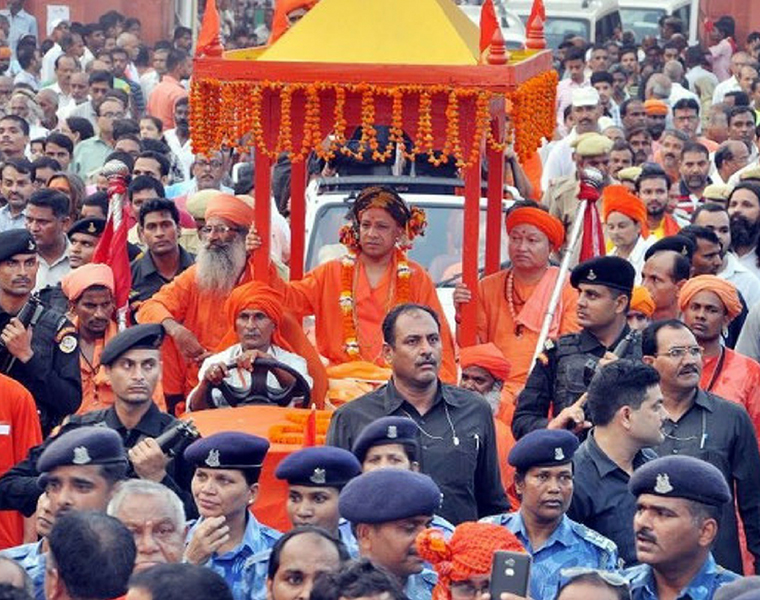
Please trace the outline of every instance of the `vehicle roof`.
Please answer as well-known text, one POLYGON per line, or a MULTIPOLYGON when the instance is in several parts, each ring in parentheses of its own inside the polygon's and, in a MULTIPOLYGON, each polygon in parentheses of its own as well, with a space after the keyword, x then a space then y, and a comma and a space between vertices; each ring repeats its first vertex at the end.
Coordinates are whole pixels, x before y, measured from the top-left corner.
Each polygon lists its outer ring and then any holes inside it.
POLYGON ((687 6, 691 4, 692 0, 618 0, 620 8, 647 8, 662 9, 669 13, 676 8, 680 8, 682 6, 687 6))
MULTIPOLYGON (((551 0, 544 3, 547 18, 558 17, 562 18, 587 19, 596 18, 617 11, 619 8, 617 0, 551 0), (587 7, 583 5, 587 3, 587 7)), ((522 16, 530 14, 533 4, 532 0, 514 0, 510 2, 510 9, 522 16)))

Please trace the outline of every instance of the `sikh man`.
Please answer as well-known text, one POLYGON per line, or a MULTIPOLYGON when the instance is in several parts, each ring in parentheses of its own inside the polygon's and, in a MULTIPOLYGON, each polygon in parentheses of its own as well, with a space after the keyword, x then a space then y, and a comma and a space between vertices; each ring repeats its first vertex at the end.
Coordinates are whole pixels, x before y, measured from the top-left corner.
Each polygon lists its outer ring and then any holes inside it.
POLYGON ((440 504, 441 490, 428 476, 401 469, 377 469, 356 477, 344 487, 339 498, 339 508, 341 516, 351 523, 356 535, 360 555, 368 559, 377 566, 383 567, 396 577, 410 600, 430 600, 437 579, 434 572, 424 566, 424 562, 416 553, 415 542, 418 534, 429 526, 434 512, 440 504))
POLYGON ((653 321, 678 317, 678 296, 680 289, 689 278, 691 271, 691 258, 694 252, 694 244, 690 238, 678 234, 661 239, 650 247, 645 254, 645 262, 642 272, 642 284, 649 292, 655 304, 655 310, 652 316, 653 321))
POLYGON ((516 488, 522 499, 520 511, 487 517, 480 521, 503 526, 513 533, 532 557, 529 597, 538 600, 553 600, 560 581, 560 568, 581 567, 605 570, 615 569, 617 565, 617 547, 613 542, 585 526, 571 520, 566 514, 573 495, 573 456, 579 444, 577 437, 569 431, 541 429, 530 433, 520 439, 510 451, 509 462, 516 469, 515 480, 516 488))
MULTIPOLYGON (((233 289, 224 305, 229 330, 218 346, 222 351, 205 359, 199 371, 200 382, 188 395, 188 404, 191 410, 228 405, 220 391, 214 388, 223 381, 241 393, 251 388, 252 378, 251 373, 257 359, 273 359, 297 370, 311 388, 312 382, 305 359, 291 351, 292 347, 286 336, 282 334, 283 298, 279 292, 260 282, 251 282, 233 289), (237 365, 237 369, 229 369, 232 363, 237 365)), ((267 385, 273 389, 289 387, 295 380, 295 376, 282 369, 273 368, 267 375, 267 385)))
POLYGON ((721 514, 726 506, 731 504, 732 494, 720 470, 708 462, 689 456, 679 456, 658 458, 638 468, 631 477, 629 487, 637 499, 636 511, 633 522, 636 539, 636 552, 639 565, 627 569, 624 574, 629 581, 633 600, 650 600, 669 597, 700 597, 711 600, 718 588, 740 577, 719 565, 711 550, 722 527, 721 514))
MULTIPOLYGON (((302 280, 286 283, 276 275, 274 267, 270 268, 270 284, 284 294, 286 308, 299 318, 314 314, 316 322, 316 345, 320 354, 333 365, 358 360, 384 365, 381 323, 390 308, 409 302, 430 306, 440 317, 444 314, 431 278, 421 266, 407 258, 405 250, 416 236, 422 234, 426 225, 424 212, 417 208, 410 208, 397 192, 390 187, 368 187, 359 194, 348 213, 349 222, 341 231, 341 243, 349 249, 345 257, 326 262, 306 274, 302 280), (346 311, 354 317, 347 320, 346 311)), ((441 340, 443 352, 441 378, 448 383, 455 383, 457 374, 454 353, 454 341, 445 318, 441 323, 441 340)), ((260 238, 253 231, 249 247, 254 250, 260 246, 260 238)))
POLYGON ((679 303, 684 323, 690 328, 703 351, 703 367, 699 388, 740 404, 744 406, 753 422, 756 434, 760 437, 760 364, 722 344, 722 333, 741 312, 742 306, 736 288, 730 283, 714 275, 701 275, 690 279, 685 283, 679 295, 679 303))
MULTIPOLYGON (((690 329, 682 321, 666 320, 652 323, 642 335, 642 349, 644 362, 653 366, 660 374, 660 384, 668 417, 663 426, 665 438, 662 444, 653 448, 659 456, 678 455, 693 456, 712 463, 720 469, 731 490, 735 490, 736 505, 744 527, 748 550, 757 562, 760 552, 760 499, 756 491, 760 488, 760 454, 753 424, 744 407, 737 403, 726 400, 699 388, 703 365, 702 350, 690 329)), ((737 523, 737 512, 733 501, 724 505, 721 526, 714 547, 715 556, 718 563, 738 573, 743 572, 737 523)))
MULTIPOLYGON (((559 269, 550 265, 551 252, 558 252, 564 242, 564 230, 560 221, 538 206, 519 203, 506 215, 506 228, 511 267, 485 277, 478 283, 478 338, 481 343, 494 343, 510 364, 510 373, 504 384, 504 399, 497 415, 505 423, 509 423, 515 399, 524 386, 531 368, 531 358, 536 347, 550 297, 559 275, 559 269)), ((549 336, 555 338, 578 330, 576 307, 578 294, 566 280, 550 327, 549 336)), ((453 298, 456 308, 471 301, 471 291, 463 283, 456 286, 453 298)))
POLYGON ((579 433, 591 426, 584 413, 582 394, 587 387, 586 373, 588 365, 594 365, 601 360, 613 360, 612 352, 621 352, 624 358, 636 359, 641 358, 639 336, 627 326, 627 313, 634 284, 635 270, 629 262, 619 257, 601 257, 580 263, 571 273, 571 283, 580 293, 577 309, 579 322, 584 327, 580 332, 562 336, 556 341, 548 340, 531 373, 525 388, 519 396, 512 423, 512 431, 518 440, 530 431, 546 427, 550 429, 572 429, 579 433))
MULTIPOLYGON (((79 351, 80 373, 82 384, 82 402, 76 414, 82 415, 93 410, 98 410, 110 407, 114 402, 114 394, 100 359, 105 345, 118 334, 118 326, 115 319, 115 284, 112 270, 108 265, 90 263, 76 269, 65 276, 61 283, 63 291, 69 302, 69 314, 79 337, 79 351)), ((153 395, 153 400, 162 411, 166 409, 159 381, 153 395)))

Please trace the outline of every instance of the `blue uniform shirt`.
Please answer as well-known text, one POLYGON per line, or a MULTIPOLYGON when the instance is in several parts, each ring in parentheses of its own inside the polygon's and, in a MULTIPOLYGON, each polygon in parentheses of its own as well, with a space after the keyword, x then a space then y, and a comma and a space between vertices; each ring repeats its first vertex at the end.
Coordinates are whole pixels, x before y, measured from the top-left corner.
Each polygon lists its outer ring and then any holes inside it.
POLYGON ((534 600, 553 600, 556 595, 560 581, 560 569, 579 566, 613 571, 618 568, 618 555, 616 545, 609 539, 579 523, 573 521, 564 515, 558 526, 541 548, 535 549, 531 546, 525 525, 520 512, 485 517, 480 521, 504 526, 514 534, 533 558, 530 582, 530 597, 534 600))
POLYGON ((0 552, 0 556, 11 559, 17 562, 31 578, 34 588, 34 596, 35 600, 45 600, 45 595, 44 588, 46 556, 42 551, 42 546, 43 542, 40 541, 21 545, 4 550, 0 552))
MULTIPOLYGON (((235 600, 248 600, 252 587, 256 582, 252 580, 250 570, 246 570, 246 565, 251 557, 266 550, 270 550, 282 534, 277 531, 258 522, 253 515, 249 514, 242 542, 234 549, 221 555, 215 553, 204 566, 210 568, 223 577, 232 591, 235 600)), ((197 519, 192 525, 185 540, 189 543, 202 519, 197 519)), ((264 580, 266 577, 266 566, 264 572, 264 580)))
POLYGON ((432 591, 437 582, 437 574, 432 570, 428 568, 423 568, 422 572, 410 576, 407 580, 404 591, 409 600, 431 600, 432 596, 432 591))
MULTIPOLYGON (((688 598, 692 600, 711 600, 719 587, 740 578, 739 575, 718 565, 710 553, 702 567, 686 587, 680 591, 678 598, 688 598)), ((650 565, 640 564, 623 570, 623 574, 629 581, 633 600, 658 600, 656 581, 650 565)))

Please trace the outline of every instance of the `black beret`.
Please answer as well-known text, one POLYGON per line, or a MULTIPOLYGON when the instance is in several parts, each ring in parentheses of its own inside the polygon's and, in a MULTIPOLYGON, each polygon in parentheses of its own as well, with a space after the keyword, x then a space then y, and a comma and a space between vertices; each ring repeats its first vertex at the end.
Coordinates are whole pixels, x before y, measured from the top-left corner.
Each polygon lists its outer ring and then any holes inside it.
POLYGON ((656 253, 662 251, 674 251, 686 257, 691 261, 695 248, 694 242, 688 237, 680 235, 673 235, 661 239, 648 248, 645 253, 645 260, 647 260, 656 253))
POLYGON ((370 471, 351 480, 342 490, 339 499, 339 511, 341 516, 352 523, 378 524, 423 515, 433 515, 440 506, 441 500, 441 491, 429 476, 408 470, 391 468, 382 468, 370 471))
POLYGON ((411 444, 415 446, 419 445, 417 424, 411 418, 394 416, 388 416, 377 419, 362 429, 353 446, 352 451, 359 461, 363 462, 369 449, 375 446, 391 444, 411 444))
POLYGON ((0 261, 5 261, 18 254, 30 254, 37 253, 37 246, 31 234, 25 229, 13 229, 0 233, 0 261))
POLYGON ((631 263, 622 258, 614 256, 605 256, 590 259, 579 264, 573 269, 570 279, 572 285, 575 289, 582 283, 601 285, 624 292, 630 297, 634 286, 635 276, 635 269, 631 263))
POLYGON ((697 458, 683 455, 670 455, 652 460, 635 470, 629 482, 629 489, 636 496, 643 494, 651 494, 668 497, 683 498, 709 505, 720 506, 731 500, 731 493, 725 478, 720 470, 711 464, 697 458))
POLYGON ((264 438, 240 432, 222 432, 197 440, 188 446, 184 453, 184 459, 196 467, 227 469, 239 469, 243 470, 261 468, 269 447, 269 442, 264 438))
POLYGON ((81 466, 90 465, 127 464, 126 452, 121 437, 115 430, 100 426, 84 426, 65 432, 51 442, 38 458, 36 465, 37 470, 41 473, 48 473, 57 467, 74 465, 81 466))
POLYGON ((101 236, 104 230, 106 223, 105 219, 93 217, 90 217, 81 219, 72 224, 67 234, 70 240, 73 234, 78 233, 83 233, 94 236, 101 236))
POLYGON ((285 480, 292 485, 335 487, 341 488, 352 479, 361 473, 361 465, 355 456, 347 450, 335 447, 325 446, 304 448, 289 455, 276 467, 275 475, 278 479, 285 480))
POLYGON ((556 430, 540 429, 528 433, 515 444, 508 455, 508 463, 520 471, 524 472, 533 467, 542 466, 555 466, 570 463, 579 443, 577 436, 567 430, 561 429, 556 430))
POLYGON ((140 324, 126 329, 118 334, 108 342, 102 352, 100 360, 101 364, 109 366, 118 358, 126 352, 132 349, 138 349, 142 348, 151 349, 159 349, 164 337, 164 329, 162 325, 158 324, 140 324))

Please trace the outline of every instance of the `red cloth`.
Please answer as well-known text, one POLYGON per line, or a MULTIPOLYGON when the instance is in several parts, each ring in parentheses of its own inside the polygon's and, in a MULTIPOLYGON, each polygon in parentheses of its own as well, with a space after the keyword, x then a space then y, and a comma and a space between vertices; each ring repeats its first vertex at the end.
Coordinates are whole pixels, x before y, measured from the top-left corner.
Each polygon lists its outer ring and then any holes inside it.
POLYGON ((599 190, 594 187, 581 181, 579 194, 578 196, 579 200, 587 200, 586 207, 584 213, 584 220, 582 238, 579 262, 583 262, 592 258, 605 255, 605 244, 603 230, 600 216, 596 203, 600 196, 599 190))
POLYGON ((277 41, 290 27, 290 23, 288 19, 288 14, 298 9, 303 8, 309 10, 316 5, 317 0, 277 0, 272 21, 272 30, 268 44, 270 45, 277 41))
POLYGON ((480 16, 480 43, 479 47, 481 55, 491 45, 494 34, 499 27, 499 25, 492 0, 484 0, 480 16))
POLYGON ((204 53, 206 49, 217 41, 220 31, 220 19, 215 0, 208 0, 207 2, 202 24, 196 44, 196 51, 195 55, 198 56, 204 53))

